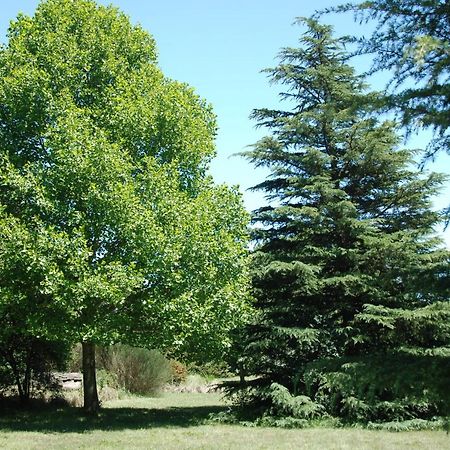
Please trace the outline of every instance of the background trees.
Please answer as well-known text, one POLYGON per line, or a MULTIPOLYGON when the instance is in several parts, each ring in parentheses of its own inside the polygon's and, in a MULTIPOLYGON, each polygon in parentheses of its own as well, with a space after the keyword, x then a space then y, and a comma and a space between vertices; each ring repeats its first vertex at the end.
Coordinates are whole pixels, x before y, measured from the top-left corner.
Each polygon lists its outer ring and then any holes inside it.
POLYGON ((210 107, 187 86, 165 78, 157 66, 155 46, 151 37, 112 7, 100 7, 90 1, 49 0, 41 3, 33 18, 22 16, 10 26, 8 45, 0 50, 0 160, 1 168, 0 213, 1 255, 0 310, 14 302, 25 305, 27 327, 36 335, 82 342, 85 353, 85 405, 89 411, 97 409, 93 352, 95 343, 127 342, 205 358, 220 354, 227 345, 227 331, 242 319, 244 307, 246 218, 238 193, 224 186, 215 186, 205 174, 208 163, 214 152, 215 120, 210 107))
POLYGON ((307 30, 302 36, 299 47, 281 51, 281 64, 269 71, 272 80, 284 86, 281 96, 289 107, 285 110, 258 109, 253 114, 259 125, 269 129, 271 134, 258 142, 244 155, 257 165, 270 169, 270 176, 254 188, 265 192, 271 204, 253 213, 255 249, 252 259, 253 292, 259 314, 238 339, 237 345, 242 354, 236 361, 239 368, 256 379, 238 388, 238 400, 247 410, 275 417, 288 416, 296 420, 327 414, 351 420, 384 420, 431 416, 444 412, 446 399, 443 387, 448 376, 449 253, 439 247, 441 241, 433 237, 433 227, 440 219, 439 213, 432 211, 430 201, 444 179, 436 173, 422 176, 412 168, 412 151, 400 149, 395 123, 376 120, 373 110, 380 94, 367 91, 363 78, 356 76, 343 49, 345 40, 332 38, 331 27, 306 19, 307 30))

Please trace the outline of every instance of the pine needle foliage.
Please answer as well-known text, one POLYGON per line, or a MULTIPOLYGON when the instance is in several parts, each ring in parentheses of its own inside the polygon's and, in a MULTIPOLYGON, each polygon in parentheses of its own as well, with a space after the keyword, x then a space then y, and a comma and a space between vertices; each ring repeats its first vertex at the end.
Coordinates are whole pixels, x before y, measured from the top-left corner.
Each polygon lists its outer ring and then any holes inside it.
POLYGON ((259 125, 270 130, 270 136, 261 139, 244 155, 256 165, 268 168, 271 174, 253 189, 266 193, 269 205, 256 210, 253 215, 255 250, 252 257, 253 292, 259 316, 237 336, 235 367, 252 379, 231 390, 242 409, 260 417, 291 417, 301 419, 330 416, 352 421, 382 421, 427 418, 446 413, 444 397, 448 396, 450 331, 449 282, 449 254, 433 234, 433 228, 442 217, 431 209, 431 200, 443 181, 443 176, 433 173, 426 175, 413 169, 413 151, 400 148, 395 122, 377 120, 374 104, 379 94, 368 91, 363 79, 346 63, 345 40, 334 38, 330 27, 311 19, 300 19, 308 28, 301 38, 299 48, 286 48, 281 53, 279 66, 268 71, 272 80, 285 88, 281 95, 290 108, 286 110, 257 109, 252 113, 259 125))
POLYGON ((331 13, 353 13, 355 18, 360 24, 372 23, 376 26, 370 35, 351 39, 358 45, 357 54, 369 54, 373 56, 371 72, 389 71, 391 77, 384 100, 388 109, 396 111, 402 122, 410 131, 425 128, 432 128, 434 136, 424 156, 424 160, 433 158, 438 151, 450 152, 450 146, 450 3, 446 0, 365 0, 357 3, 345 3, 335 7, 330 7, 316 14, 331 13))

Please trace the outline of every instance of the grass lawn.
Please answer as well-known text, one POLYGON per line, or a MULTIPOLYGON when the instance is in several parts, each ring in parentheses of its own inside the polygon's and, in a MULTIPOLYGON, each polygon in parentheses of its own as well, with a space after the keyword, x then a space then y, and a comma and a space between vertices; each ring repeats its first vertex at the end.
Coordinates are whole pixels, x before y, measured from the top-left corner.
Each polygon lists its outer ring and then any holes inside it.
POLYGON ((177 449, 296 449, 302 448, 313 449, 450 449, 450 436, 442 431, 420 431, 396 433, 355 429, 332 429, 320 428, 300 430, 292 430, 269 428, 250 428, 232 425, 208 424, 208 414, 226 409, 218 394, 179 393, 173 394, 168 393, 160 398, 133 398, 107 402, 98 418, 90 419, 84 417, 81 410, 74 408, 36 410, 32 412, 14 412, 0 411, 0 448, 11 449, 68 449, 83 448, 96 449, 109 448, 132 449, 136 448, 177 449))

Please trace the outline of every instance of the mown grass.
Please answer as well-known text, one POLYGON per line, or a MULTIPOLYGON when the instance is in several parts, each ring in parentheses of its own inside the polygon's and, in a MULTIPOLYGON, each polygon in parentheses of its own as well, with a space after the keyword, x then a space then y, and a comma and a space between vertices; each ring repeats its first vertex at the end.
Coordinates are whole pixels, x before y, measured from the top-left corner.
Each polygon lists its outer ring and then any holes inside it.
POLYGON ((177 393, 165 395, 159 398, 132 398, 107 402, 97 418, 86 418, 80 409, 48 407, 23 411, 3 409, 0 413, 0 448, 13 449, 69 449, 82 448, 97 449, 108 448, 131 449, 137 448, 176 449, 358 449, 450 449, 450 436, 442 431, 419 431, 395 433, 357 429, 333 429, 321 428, 298 430, 267 428, 249 428, 236 425, 213 424, 209 420, 209 415, 226 409, 219 394, 177 393))

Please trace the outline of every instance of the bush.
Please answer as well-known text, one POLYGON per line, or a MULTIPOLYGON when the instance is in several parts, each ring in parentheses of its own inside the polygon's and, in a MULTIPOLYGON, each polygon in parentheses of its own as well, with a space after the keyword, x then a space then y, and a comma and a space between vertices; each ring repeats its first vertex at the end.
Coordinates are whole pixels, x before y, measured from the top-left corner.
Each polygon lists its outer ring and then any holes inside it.
POLYGON ((445 356, 432 355, 426 356, 396 352, 392 354, 374 355, 367 357, 324 360, 309 364, 304 374, 307 394, 318 403, 322 404, 330 415, 341 418, 348 422, 383 422, 420 420, 430 420, 437 416, 445 417, 449 414, 450 396, 448 380, 450 376, 450 359, 445 356))
POLYGON ((224 385, 228 396, 236 406, 235 413, 238 420, 251 420, 257 423, 264 419, 265 423, 269 420, 281 427, 279 419, 295 419, 295 423, 302 420, 336 420, 344 425, 355 424, 375 428, 379 425, 388 429, 415 429, 439 427, 439 423, 447 423, 450 416, 450 357, 440 349, 430 354, 414 354, 406 352, 396 352, 354 357, 322 359, 306 365, 300 375, 285 386, 280 383, 271 383, 268 379, 261 377, 242 383, 231 381, 224 385))
POLYGON ((233 376, 234 375, 231 371, 230 373, 227 363, 223 361, 220 362, 217 361, 213 362, 206 362, 201 364, 197 363, 193 363, 189 364, 187 370, 189 373, 193 373, 201 375, 204 379, 211 380, 218 378, 233 376))
POLYGON ((188 371, 186 365, 176 360, 172 360, 170 361, 171 369, 171 375, 172 375, 171 379, 172 383, 179 384, 184 383, 186 380, 188 375, 188 371))
POLYGON ((67 367, 68 372, 81 372, 82 370, 82 348, 81 343, 78 343, 74 345, 70 351, 67 367))
POLYGON ((140 348, 135 348, 123 345, 115 345, 108 348, 100 349, 98 353, 98 367, 102 367, 116 377, 118 386, 133 394, 148 395, 153 395, 159 392, 164 384, 172 380, 172 370, 170 361, 165 358, 159 351, 140 348))

